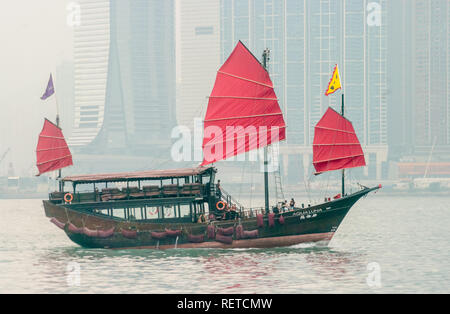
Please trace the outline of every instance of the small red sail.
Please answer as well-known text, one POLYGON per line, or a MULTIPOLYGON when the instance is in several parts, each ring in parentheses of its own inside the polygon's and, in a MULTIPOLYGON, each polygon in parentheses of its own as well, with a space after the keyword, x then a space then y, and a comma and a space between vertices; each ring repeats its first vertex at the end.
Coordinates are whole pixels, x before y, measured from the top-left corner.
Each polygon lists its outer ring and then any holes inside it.
POLYGON ((313 163, 317 174, 329 171, 344 169, 349 168, 361 167, 366 165, 363 151, 351 122, 329 107, 326 112, 315 128, 315 133, 313 147, 313 163))
POLYGON ((239 42, 229 58, 219 70, 216 78, 215 85, 211 94, 204 122, 203 157, 204 159, 202 165, 205 165, 272 144, 285 139, 285 123, 269 74, 260 63, 245 46, 242 42, 239 42))
POLYGON ((44 126, 39 136, 36 152, 37 156, 37 166, 39 171, 38 175, 63 168, 73 165, 72 156, 64 137, 61 129, 45 118, 44 126))

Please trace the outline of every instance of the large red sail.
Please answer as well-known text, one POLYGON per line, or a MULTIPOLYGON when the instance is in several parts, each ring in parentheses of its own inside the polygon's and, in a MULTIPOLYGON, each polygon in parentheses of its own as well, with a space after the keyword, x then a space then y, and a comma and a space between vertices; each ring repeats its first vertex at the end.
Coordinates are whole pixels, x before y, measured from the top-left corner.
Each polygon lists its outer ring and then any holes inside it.
POLYGON ((37 156, 37 166, 39 171, 39 175, 73 165, 72 156, 62 132, 60 128, 45 118, 44 126, 39 136, 36 152, 37 156))
POLYGON ((324 172, 348 168, 361 167, 366 165, 363 151, 355 132, 351 122, 329 107, 326 112, 315 128, 315 133, 313 147, 313 163, 316 170, 316 175, 324 172))
POLYGON ((285 139, 285 123, 269 74, 261 64, 240 41, 230 56, 218 72, 214 88, 210 97, 204 124, 203 155, 204 159, 202 165, 205 165, 272 144, 285 139))

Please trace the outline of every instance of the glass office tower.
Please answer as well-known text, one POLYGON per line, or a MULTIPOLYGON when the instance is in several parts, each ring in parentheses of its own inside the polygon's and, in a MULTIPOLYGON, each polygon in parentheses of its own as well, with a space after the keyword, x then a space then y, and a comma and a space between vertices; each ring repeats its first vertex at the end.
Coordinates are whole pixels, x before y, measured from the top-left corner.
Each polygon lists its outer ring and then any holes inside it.
POLYGON ((254 53, 259 58, 265 47, 271 50, 269 69, 283 111, 287 122, 287 145, 281 149, 285 174, 291 175, 301 181, 312 173, 311 156, 314 127, 329 105, 339 112, 341 107, 341 91, 329 97, 324 95, 335 64, 339 64, 341 76, 344 84, 346 115, 353 123, 367 154, 368 167, 365 176, 382 178, 382 165, 387 159, 387 36, 386 1, 346 0, 221 0, 221 56, 223 62, 231 52, 238 40, 243 41, 254 53))

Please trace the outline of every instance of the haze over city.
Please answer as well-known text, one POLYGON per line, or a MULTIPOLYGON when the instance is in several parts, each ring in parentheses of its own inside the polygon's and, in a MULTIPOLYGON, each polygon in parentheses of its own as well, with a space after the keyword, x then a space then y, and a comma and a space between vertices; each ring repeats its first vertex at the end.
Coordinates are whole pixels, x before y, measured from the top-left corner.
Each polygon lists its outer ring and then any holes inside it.
MULTIPOLYGON (((347 111, 366 150, 369 167, 364 176, 387 178, 396 166, 389 163, 402 160, 446 162, 449 158, 450 136, 448 82, 448 17, 449 7, 447 1, 371 1, 351 2, 329 1, 320 4, 309 1, 167 1, 162 5, 152 1, 68 1, 45 0, 38 2, 16 1, 0 12, 2 49, 0 82, 3 89, 0 98, 2 108, 0 142, 0 155, 10 148, 0 170, 5 175, 12 161, 16 175, 27 176, 35 174, 35 146, 44 116, 54 121, 58 99, 63 130, 76 157, 87 154, 114 155, 127 146, 129 155, 147 158, 138 168, 163 165, 155 160, 168 158, 171 141, 169 135, 173 127, 180 124, 192 127, 194 118, 203 118, 216 71, 229 54, 238 40, 242 40, 259 57, 264 48, 271 48, 269 68, 288 126, 287 148, 282 153, 285 171, 306 175, 313 126, 328 105, 339 108, 340 95, 325 97, 323 93, 334 66, 340 64, 347 101, 347 111), (56 96, 42 102, 40 98, 51 72, 55 80, 56 96), (110 109, 123 110, 119 121, 110 109), (89 145, 95 139, 97 149, 92 150, 89 145), (119 123, 125 131, 110 127, 119 123), (127 28, 132 31, 131 36, 123 32, 127 28), (95 52, 86 52, 86 45, 95 52), (342 22, 343 11, 347 19, 342 22)), ((88 171, 81 158, 79 171, 88 171)))
MULTIPOLYGON (((66 8, 68 1, 49 0, 35 1, 18 0, 7 4, 2 4, 3 8, 0 12, 0 39, 2 43, 0 82, 2 89, 0 100, 2 111, 0 118, 0 155, 10 146, 11 151, 7 161, 13 161, 18 174, 24 175, 37 174, 35 169, 30 173, 29 169, 35 162, 34 153, 38 134, 42 126, 43 117, 54 119, 56 112, 54 101, 43 103, 40 99, 47 82, 49 73, 56 71, 56 67, 65 60, 73 60, 73 29, 66 23, 67 15, 66 8)), ((7 165, 0 166, 4 175, 7 165)))
POLYGON ((253 310, 297 306, 301 293, 450 293, 450 214, 450 0, 14 0, 0 4, 0 293, 145 293, 152 304, 162 304, 169 310, 253 310), (278 294, 293 294, 280 300, 278 294), (205 301, 196 302, 192 294, 205 301))

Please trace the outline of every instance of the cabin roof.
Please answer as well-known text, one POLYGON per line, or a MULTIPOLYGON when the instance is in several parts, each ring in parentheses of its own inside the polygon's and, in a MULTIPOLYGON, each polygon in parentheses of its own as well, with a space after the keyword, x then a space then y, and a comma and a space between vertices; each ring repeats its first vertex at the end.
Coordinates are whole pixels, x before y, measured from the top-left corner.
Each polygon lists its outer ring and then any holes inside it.
POLYGON ((103 174, 85 175, 69 176, 62 179, 63 182, 71 182, 77 184, 90 183, 113 182, 129 181, 148 180, 153 180, 177 178, 181 178, 191 176, 195 176, 202 175, 211 171, 215 171, 214 167, 198 167, 194 168, 186 168, 167 170, 156 170, 135 172, 115 173, 103 174))

